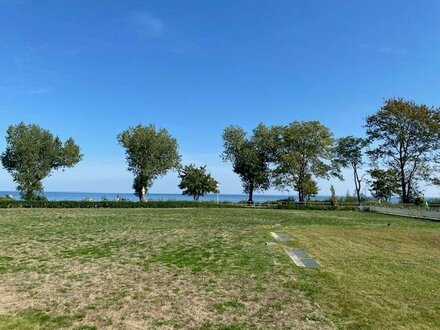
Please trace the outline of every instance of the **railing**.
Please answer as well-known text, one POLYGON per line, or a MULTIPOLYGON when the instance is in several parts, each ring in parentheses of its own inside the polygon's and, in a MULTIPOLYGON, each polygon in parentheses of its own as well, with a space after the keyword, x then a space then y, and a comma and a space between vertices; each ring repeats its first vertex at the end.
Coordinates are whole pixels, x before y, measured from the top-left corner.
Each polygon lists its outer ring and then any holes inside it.
POLYGON ((420 206, 406 205, 399 204, 390 206, 381 206, 376 204, 374 205, 362 205, 360 208, 363 210, 376 212, 384 214, 388 214, 409 217, 439 221, 440 221, 440 207, 424 207, 420 206))
POLYGON ((440 205, 424 206, 418 206, 410 204, 389 204, 383 205, 376 203, 358 205, 357 203, 347 202, 338 202, 337 206, 332 205, 329 201, 315 201, 299 203, 300 202, 286 201, 270 201, 266 202, 259 202, 252 204, 248 204, 245 202, 238 204, 243 207, 277 209, 303 209, 326 210, 352 210, 371 211, 386 214, 425 219, 437 221, 440 221, 440 205))
POLYGON ((286 209, 308 209, 325 210, 348 209, 353 210, 358 209, 358 204, 350 202, 338 202, 337 206, 332 205, 330 201, 312 201, 306 202, 284 201, 269 201, 265 202, 256 202, 252 204, 245 202, 238 203, 243 207, 258 208, 286 209))

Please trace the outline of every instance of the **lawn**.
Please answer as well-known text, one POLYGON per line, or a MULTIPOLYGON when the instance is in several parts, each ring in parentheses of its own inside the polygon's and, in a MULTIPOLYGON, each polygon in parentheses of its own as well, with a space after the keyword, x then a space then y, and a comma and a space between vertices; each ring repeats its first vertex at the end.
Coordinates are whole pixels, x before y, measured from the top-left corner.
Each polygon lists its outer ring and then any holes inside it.
POLYGON ((395 328, 440 329, 440 223, 368 213, 341 211, 302 211, 242 209, 10 209, 0 211, 0 329, 48 329, 69 328, 74 329, 115 328, 138 329, 221 329, 395 328), (267 247, 264 242, 273 241, 270 231, 284 232, 295 239, 285 246, 303 248, 323 266, 319 269, 298 268, 283 251, 283 246, 267 247))

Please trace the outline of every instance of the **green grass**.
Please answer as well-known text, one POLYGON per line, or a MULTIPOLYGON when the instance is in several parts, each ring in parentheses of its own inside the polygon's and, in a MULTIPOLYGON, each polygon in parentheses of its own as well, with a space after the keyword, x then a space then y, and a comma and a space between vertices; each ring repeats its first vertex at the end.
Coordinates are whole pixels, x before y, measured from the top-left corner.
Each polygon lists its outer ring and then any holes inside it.
POLYGON ((429 329, 440 328, 440 223, 368 213, 344 211, 310 211, 212 208, 214 209, 20 209, 0 210, 0 329, 43 329, 146 328, 251 329, 332 328, 369 329, 382 328, 429 329), (283 251, 283 245, 268 249, 264 242, 271 241, 270 231, 283 231, 295 239, 286 246, 303 248, 323 266, 319 269, 297 268, 283 251))

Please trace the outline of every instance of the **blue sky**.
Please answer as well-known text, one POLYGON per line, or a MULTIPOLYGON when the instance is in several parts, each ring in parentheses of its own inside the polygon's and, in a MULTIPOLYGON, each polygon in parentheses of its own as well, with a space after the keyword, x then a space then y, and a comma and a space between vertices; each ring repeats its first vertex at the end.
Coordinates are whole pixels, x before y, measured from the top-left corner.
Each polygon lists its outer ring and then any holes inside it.
MULTIPOLYGON (((36 123, 63 138, 72 136, 81 147, 85 157, 75 168, 56 173, 45 181, 46 191, 131 192, 131 174, 127 172, 122 148, 116 144, 116 135, 130 125, 153 123, 166 128, 178 139, 184 162, 205 165, 220 182, 223 193, 240 193, 241 184, 229 165, 222 162, 219 156, 222 150, 221 132, 227 125, 236 124, 250 130, 260 122, 268 124, 286 124, 295 120, 319 120, 331 129, 336 137, 352 134, 362 136, 364 118, 378 109, 385 98, 400 96, 431 105, 440 106, 440 0, 334 1, 327 0, 279 1, 196 1, 0 0, 0 134, 4 135, 8 125, 20 122, 36 123)), ((178 192, 176 173, 171 173, 154 184, 152 192, 178 192)), ((321 194, 328 194, 330 184, 334 184, 341 195, 353 187, 348 174, 346 182, 320 181, 321 194)), ((14 189, 14 184, 8 174, 0 170, 0 190, 14 189)), ((428 188, 427 194, 438 194, 438 190, 428 188)), ((0 139, 0 151, 5 149, 5 141, 0 139)))

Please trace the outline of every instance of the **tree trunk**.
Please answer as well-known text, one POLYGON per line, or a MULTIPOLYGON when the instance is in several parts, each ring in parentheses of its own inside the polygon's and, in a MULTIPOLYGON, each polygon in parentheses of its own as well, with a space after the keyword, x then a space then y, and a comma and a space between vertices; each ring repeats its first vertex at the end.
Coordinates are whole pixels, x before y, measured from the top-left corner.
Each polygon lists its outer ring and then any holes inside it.
POLYGON ((141 192, 140 190, 139 195, 140 201, 145 202, 147 202, 146 194, 147 192, 145 188, 146 187, 142 187, 141 192))
POLYGON ((302 189, 300 189, 299 188, 298 193, 299 202, 302 203, 304 202, 304 194, 302 189))
POLYGON ((409 196, 408 198, 409 192, 407 191, 407 187, 405 178, 405 174, 403 169, 401 169, 401 198, 403 203, 409 203, 409 196))
POLYGON ((252 204, 254 203, 253 200, 254 185, 253 181, 250 181, 249 189, 248 194, 249 192, 248 203, 248 204, 252 204))
POLYGON ((361 180, 359 178, 356 168, 354 168, 354 176, 355 186, 358 202, 359 206, 361 203, 360 191, 361 189, 361 180))
POLYGON ((405 167, 404 156, 402 148, 403 148, 401 144, 399 147, 399 155, 400 171, 401 191, 401 195, 402 203, 408 203, 410 202, 408 197, 409 193, 407 189, 405 171, 405 167))

